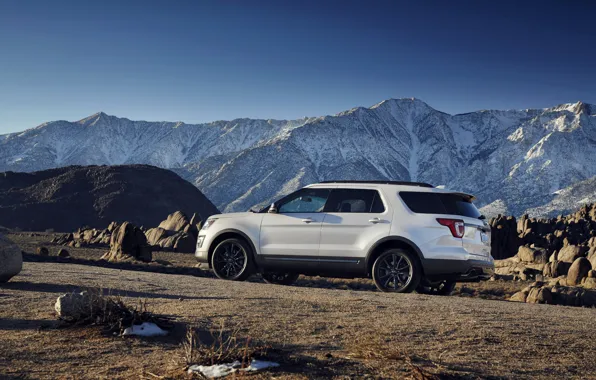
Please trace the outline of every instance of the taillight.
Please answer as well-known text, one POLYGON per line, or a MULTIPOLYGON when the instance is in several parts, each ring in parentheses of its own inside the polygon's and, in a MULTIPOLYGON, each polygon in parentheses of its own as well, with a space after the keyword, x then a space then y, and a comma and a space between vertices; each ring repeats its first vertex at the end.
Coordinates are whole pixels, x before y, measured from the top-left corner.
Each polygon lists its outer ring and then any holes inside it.
POLYGON ((465 225, 463 221, 464 220, 438 218, 437 220, 440 225, 446 226, 450 229, 452 236, 456 237, 457 238, 462 238, 464 235, 465 229, 465 225))

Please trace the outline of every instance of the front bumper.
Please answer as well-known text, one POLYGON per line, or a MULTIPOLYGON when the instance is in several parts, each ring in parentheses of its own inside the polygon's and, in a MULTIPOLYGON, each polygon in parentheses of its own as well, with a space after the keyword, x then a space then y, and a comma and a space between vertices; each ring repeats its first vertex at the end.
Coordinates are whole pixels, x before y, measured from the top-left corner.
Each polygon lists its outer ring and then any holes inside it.
POLYGON ((199 263, 208 263, 209 260, 208 255, 208 248, 210 244, 210 240, 208 243, 208 237, 205 235, 199 235, 197 241, 197 243, 195 253, 195 257, 199 263))

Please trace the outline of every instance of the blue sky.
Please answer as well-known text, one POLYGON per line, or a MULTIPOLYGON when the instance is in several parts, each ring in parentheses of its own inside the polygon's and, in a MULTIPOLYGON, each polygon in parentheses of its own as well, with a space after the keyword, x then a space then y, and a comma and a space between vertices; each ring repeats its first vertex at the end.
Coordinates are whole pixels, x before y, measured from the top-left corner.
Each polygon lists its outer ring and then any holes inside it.
POLYGON ((543 107, 580 100, 596 104, 596 30, 594 18, 596 2, 587 0, 565 1, 297 1, 52 1, 0 0, 0 133, 19 131, 55 119, 77 120, 99 111, 132 119, 201 122, 242 117, 261 118, 294 118, 336 113, 357 106, 370 106, 386 98, 417 97, 443 112, 459 113, 477 110, 543 107))

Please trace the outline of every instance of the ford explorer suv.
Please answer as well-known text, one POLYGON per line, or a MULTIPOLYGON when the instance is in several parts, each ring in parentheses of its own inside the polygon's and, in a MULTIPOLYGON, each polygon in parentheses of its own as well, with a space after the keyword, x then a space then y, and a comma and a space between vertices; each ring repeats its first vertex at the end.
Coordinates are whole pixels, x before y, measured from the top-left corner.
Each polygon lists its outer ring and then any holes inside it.
POLYGON ((199 262, 207 263, 220 279, 243 281, 255 273, 260 273, 266 282, 287 285, 292 283, 301 275, 349 278, 372 278, 378 289, 385 292, 417 292, 444 295, 450 294, 458 281, 474 281, 486 275, 486 271, 494 267, 490 249, 490 228, 473 203, 474 197, 468 194, 437 188, 425 183, 372 181, 330 181, 308 186, 286 196, 260 211, 214 215, 208 218, 199 232, 195 255, 199 262))

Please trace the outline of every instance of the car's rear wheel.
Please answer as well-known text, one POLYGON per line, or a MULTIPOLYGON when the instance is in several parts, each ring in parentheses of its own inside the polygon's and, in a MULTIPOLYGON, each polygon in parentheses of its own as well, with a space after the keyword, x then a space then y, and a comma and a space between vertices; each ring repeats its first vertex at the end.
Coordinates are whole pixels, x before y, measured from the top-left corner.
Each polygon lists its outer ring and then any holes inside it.
POLYGON ((441 295, 446 296, 451 295, 456 285, 456 281, 446 281, 448 280, 440 281, 435 281, 433 282, 424 280, 426 281, 422 281, 416 290, 419 293, 424 294, 437 295, 441 295))
POLYGON ((240 239, 232 238, 221 241, 216 247, 211 258, 211 262, 213 271, 218 278, 227 280, 242 281, 246 280, 252 273, 253 269, 251 252, 246 242, 240 239))
POLYGON ((411 252, 401 249, 389 249, 380 254, 375 261, 372 269, 373 279, 378 289, 384 292, 407 293, 414 291, 418 286, 421 280, 421 270, 420 265, 417 259, 411 252))
POLYGON ((298 279, 299 275, 295 273, 281 272, 266 272, 262 274, 264 281, 270 284, 286 285, 290 285, 294 283, 298 279))

